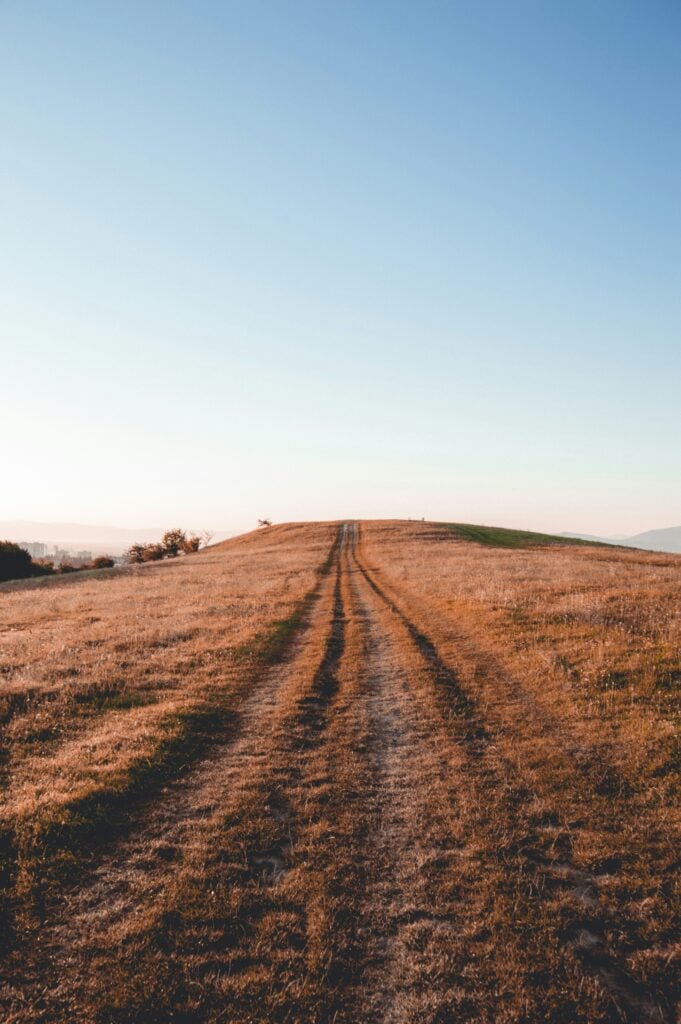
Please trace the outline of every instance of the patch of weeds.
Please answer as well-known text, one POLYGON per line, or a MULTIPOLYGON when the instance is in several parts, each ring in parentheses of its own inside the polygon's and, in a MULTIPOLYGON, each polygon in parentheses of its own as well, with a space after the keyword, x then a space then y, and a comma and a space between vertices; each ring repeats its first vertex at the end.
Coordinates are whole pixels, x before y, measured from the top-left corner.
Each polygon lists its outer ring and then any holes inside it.
POLYGON ((620 671, 612 670, 603 675, 599 681, 600 689, 622 691, 628 689, 634 685, 636 678, 636 674, 630 671, 620 671))
POLYGON ((272 622, 268 628, 257 633, 252 640, 235 649, 233 655, 234 660, 238 662, 247 662, 259 665, 267 665, 282 657, 294 635, 301 625, 304 617, 310 606, 314 595, 310 594, 297 605, 289 616, 272 622))
POLYGON ((681 692, 681 670, 674 666, 666 666, 660 669, 655 680, 655 689, 667 692, 674 695, 679 695, 681 692))
POLYGON ((155 701, 155 696, 142 688, 131 689, 121 682, 113 682, 102 685, 94 685, 88 688, 76 691, 73 695, 73 702, 79 705, 84 705, 95 711, 116 710, 125 710, 144 706, 155 701))

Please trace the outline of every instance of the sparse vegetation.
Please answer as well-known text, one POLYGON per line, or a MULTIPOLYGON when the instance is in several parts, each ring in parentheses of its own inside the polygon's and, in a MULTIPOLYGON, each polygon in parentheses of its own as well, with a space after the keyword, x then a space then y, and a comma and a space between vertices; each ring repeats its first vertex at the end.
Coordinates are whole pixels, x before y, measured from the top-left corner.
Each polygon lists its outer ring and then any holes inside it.
POLYGON ((195 553, 203 546, 208 546, 213 535, 206 531, 202 535, 188 534, 182 529, 176 528, 165 532, 160 543, 153 543, 144 545, 137 543, 132 545, 126 553, 126 561, 130 564, 140 564, 146 562, 159 561, 165 558, 176 558, 180 553, 187 554, 195 553))

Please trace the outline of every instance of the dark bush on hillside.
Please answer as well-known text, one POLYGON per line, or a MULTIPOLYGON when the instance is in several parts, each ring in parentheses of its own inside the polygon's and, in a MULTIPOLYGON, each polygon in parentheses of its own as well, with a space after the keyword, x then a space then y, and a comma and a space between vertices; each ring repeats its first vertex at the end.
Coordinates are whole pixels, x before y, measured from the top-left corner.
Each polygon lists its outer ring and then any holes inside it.
POLYGON ((17 544, 9 541, 0 541, 0 581, 28 578, 39 573, 39 569, 33 562, 29 553, 17 544))
POLYGON ((110 568, 114 566, 114 559, 107 555, 103 555, 97 557, 93 559, 92 564, 92 568, 95 569, 110 568))
POLYGON ((185 532, 180 529, 173 529, 166 532, 163 537, 161 543, 166 557, 176 557, 186 544, 187 540, 185 532))
POLYGON ((203 535, 188 534, 182 529, 171 529, 164 534, 160 543, 143 545, 138 543, 132 545, 124 555, 128 564, 140 564, 144 562, 155 561, 165 558, 175 558, 181 553, 186 554, 195 553, 210 542, 213 535, 207 531, 203 535))
POLYGON ((142 557, 144 562, 156 561, 161 560, 166 556, 166 552, 164 548, 161 544, 150 544, 143 547, 142 557))
POLYGON ((66 574, 80 571, 82 567, 73 565, 69 563, 65 562, 61 563, 56 571, 60 574, 66 574))
POLYGON ((125 553, 125 559, 128 564, 141 564, 146 562, 162 560, 166 555, 164 547, 160 544, 152 544, 144 545, 137 543, 131 546, 125 553))
POLYGON ((144 562, 144 552, 145 548, 143 544, 135 543, 125 552, 125 557, 128 564, 140 564, 144 562))

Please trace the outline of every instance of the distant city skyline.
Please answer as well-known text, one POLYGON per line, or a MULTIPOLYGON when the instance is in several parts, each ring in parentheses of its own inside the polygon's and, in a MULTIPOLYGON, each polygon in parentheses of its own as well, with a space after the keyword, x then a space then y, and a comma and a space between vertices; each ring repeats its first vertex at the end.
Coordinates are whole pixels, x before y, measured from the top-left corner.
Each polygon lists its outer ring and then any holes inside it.
POLYGON ((4 140, 0 182, 0 293, 3 394, 0 411, 3 452, 0 518, 248 530, 264 515, 276 521, 409 516, 561 532, 628 535, 681 522, 681 455, 678 392, 681 375, 681 133, 681 6, 619 2, 446 4, 273 2, 121 3, 112 7, 67 0, 54 5, 5 4, 0 7, 0 110, 4 140))
MULTIPOLYGON (((161 540, 163 534, 169 527, 145 527, 127 528, 104 524, 63 523, 55 522, 35 522, 24 520, 0 520, 0 540, 11 540, 27 548, 33 557, 51 557, 56 551, 86 558, 93 554, 107 553, 118 556, 134 543, 155 543, 161 540)), ((210 534, 214 542, 226 539, 240 531, 215 531, 189 528, 189 533, 210 534)), ((174 527, 181 524, 173 523, 169 526, 174 527)))

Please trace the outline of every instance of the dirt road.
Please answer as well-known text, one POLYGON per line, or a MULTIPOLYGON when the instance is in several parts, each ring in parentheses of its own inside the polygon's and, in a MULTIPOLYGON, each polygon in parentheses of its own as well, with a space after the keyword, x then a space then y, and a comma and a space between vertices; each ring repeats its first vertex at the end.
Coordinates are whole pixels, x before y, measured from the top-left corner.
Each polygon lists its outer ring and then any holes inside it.
MULTIPOLYGON (((574 758, 574 737, 563 722, 482 654, 468 677, 457 659, 474 657, 473 638, 452 637, 446 624, 384 574, 365 550, 357 523, 341 526, 331 565, 294 645, 281 663, 263 673, 246 695, 226 733, 179 780, 171 781, 143 813, 131 817, 128 832, 94 851, 71 884, 57 888, 6 962, 1 1005, 5 1022, 67 1021, 381 1022, 517 1022, 674 1021, 677 971, 646 976, 630 962, 638 926, 617 879, 618 860, 604 858, 598 870, 587 869, 575 854, 581 829, 618 837, 623 829, 647 827, 639 807, 625 823, 589 757, 574 758)), ((660 943, 669 943, 669 921, 659 921, 660 943)))

